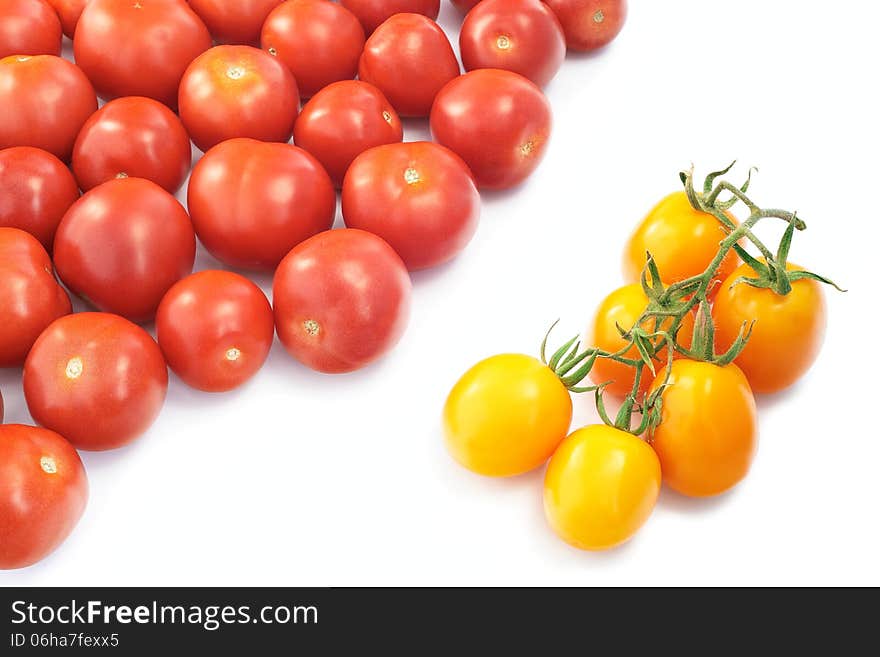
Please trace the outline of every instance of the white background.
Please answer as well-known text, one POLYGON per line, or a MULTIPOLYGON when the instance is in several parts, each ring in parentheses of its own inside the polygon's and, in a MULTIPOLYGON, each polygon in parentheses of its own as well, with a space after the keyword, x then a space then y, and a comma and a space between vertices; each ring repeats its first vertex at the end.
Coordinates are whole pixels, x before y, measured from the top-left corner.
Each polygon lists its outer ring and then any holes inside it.
MULTIPOLYGON (((867 2, 633 0, 627 25, 615 44, 594 56, 571 55, 547 91, 555 112, 554 134, 544 164, 526 184, 513 192, 486 195, 481 228, 468 251, 450 266, 416 276, 413 319, 399 349, 373 368, 348 376, 322 376, 300 367, 276 344, 266 368, 246 388, 220 397, 191 391, 173 377, 164 411, 150 432, 127 449, 82 455, 92 483, 88 510, 72 536, 56 553, 32 568, 0 574, 2 585, 423 585, 880 584, 878 509, 880 437, 877 427, 877 337, 878 151, 877 73, 879 9, 867 2), (560 339, 583 329, 600 298, 621 283, 620 253, 629 231, 658 199, 679 187, 677 172, 694 162, 702 174, 735 158, 761 169, 751 190, 758 203, 798 210, 810 229, 796 237, 792 260, 833 277, 850 291, 828 294, 830 319, 824 352, 807 378, 785 394, 759 399, 761 444, 751 475, 732 493, 710 501, 691 501, 664 490, 653 517, 631 543, 607 554, 581 553, 558 540, 543 521, 540 472, 504 481, 479 478, 453 463, 443 448, 439 416, 446 393, 459 375, 479 358, 503 351, 534 353, 549 322, 561 316, 560 339)), ((29 422, 17 370, 0 373, 9 422, 29 422)), ((576 399, 575 427, 596 421, 590 397, 576 399)), ((440 23, 456 37, 460 17, 444 0, 440 23)), ((426 136, 424 123, 408 124, 407 139, 426 136)), ((217 265, 200 254, 199 268, 217 265)))

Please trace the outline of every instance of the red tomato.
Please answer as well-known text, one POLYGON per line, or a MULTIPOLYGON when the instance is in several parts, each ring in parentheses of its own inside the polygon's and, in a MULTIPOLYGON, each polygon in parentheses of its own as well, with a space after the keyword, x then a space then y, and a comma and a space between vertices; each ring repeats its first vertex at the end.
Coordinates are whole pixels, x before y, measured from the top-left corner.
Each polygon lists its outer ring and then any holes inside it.
POLYGON ((273 298, 276 329, 280 339, 290 354, 313 370, 326 373, 343 373, 357 370, 378 359, 394 347, 402 335, 409 318, 411 282, 404 264, 388 244, 373 234, 354 229, 341 229, 320 233, 294 248, 279 265, 274 278, 273 298))
POLYGON ((480 197, 470 172, 462 160, 445 147, 429 142, 409 142, 375 147, 362 153, 353 163, 346 174, 342 190, 343 215, 347 226, 372 232, 387 241, 396 251, 410 270, 434 266, 450 260, 466 246, 476 230, 480 213, 480 197))
POLYGON ((280 59, 293 73, 301 95, 305 98, 310 97, 326 86, 337 81, 354 78, 357 74, 358 60, 364 47, 365 35, 357 18, 341 5, 323 0, 288 0, 272 11, 262 28, 261 39, 262 48, 280 59))
POLYGON ((455 151, 469 166, 479 187, 489 189, 505 189, 519 184, 533 172, 543 158, 550 135, 552 120, 550 106, 540 89, 530 81, 515 73, 494 69, 481 69, 470 72, 451 81, 438 94, 430 115, 431 130, 436 141, 455 151))
POLYGON ((294 142, 315 156, 327 171, 336 186, 340 186, 347 168, 360 153, 374 146, 402 141, 403 131, 400 118, 383 94, 373 85, 360 81, 341 81, 324 88, 305 105, 294 127, 294 142))
POLYGON ((210 270, 193 274, 174 285, 164 297, 157 314, 156 322, 158 342, 170 368, 187 384, 197 389, 210 392, 228 391, 245 383, 260 369, 268 356, 274 337, 274 320, 271 306, 260 288, 243 276, 225 271, 210 270))
POLYGON ((443 30, 432 20, 419 14, 405 13, 394 15, 376 29, 368 40, 359 64, 359 76, 361 80, 373 84, 382 91, 401 116, 427 116, 436 95, 445 84, 460 74, 460 68, 454 52, 443 30))
POLYGON ((365 31, 368 35, 374 31, 381 24, 393 15, 400 13, 415 13, 423 15, 433 20, 438 18, 440 7, 440 0, 341 0, 341 4, 352 12, 360 21, 365 31))
POLYGON ((299 97, 296 83, 293 76, 284 64, 261 50, 248 46, 227 45, 214 47, 196 59, 187 70, 181 82, 179 96, 180 116, 195 145, 204 152, 222 141, 238 137, 249 137, 265 141, 285 142, 289 141, 299 108, 299 97))
POLYGON ((0 367, 16 367, 21 366, 34 342, 46 327, 56 319, 71 312, 71 303, 67 294, 55 279, 50 258, 38 241, 26 232, 14 228, 0 227, 0 330, 0 367))
POLYGON ((191 163, 191 147, 189 137, 179 118, 163 104, 145 97, 125 97, 109 102, 89 118, 83 127, 74 145, 72 167, 80 187, 84 192, 110 179, 124 177, 138 177, 151 180, 173 194, 179 189, 189 171, 191 163))
POLYGON ((97 99, 89 80, 79 68, 67 60, 51 55, 13 56, 0 60, 0 107, 15 108, 15 111, 5 112, 0 125, 0 148, 15 146, 31 146, 47 150, 63 161, 68 161, 78 132, 86 120, 97 108, 97 99))
POLYGON ((563 27, 568 48, 577 51, 590 51, 603 47, 612 41, 622 29, 627 13, 627 0, 543 0, 553 10, 563 27))
POLYGON ((101 310, 116 313, 137 322, 152 320, 163 296, 172 285, 192 271, 195 254, 195 235, 187 213, 174 197, 152 182, 135 177, 108 181, 88 192, 73 205, 62 220, 55 238, 54 259, 61 280, 73 291, 101 310))
POLYGON ((283 0, 189 0, 190 7, 204 22, 217 43, 249 45, 258 45, 260 37, 260 30, 268 15, 283 0))
POLYGON ((117 0, 90 0, 80 16, 74 40, 74 53, 76 62, 86 73, 102 97, 109 99, 125 96, 147 96, 175 108, 179 84, 186 68, 196 57, 211 47, 212 41, 207 28, 184 0, 139 0, 132 2, 117 0))
POLYGON ((479 0, 451 0, 451 3, 461 12, 466 14, 468 12, 477 4, 481 1, 479 0))
POLYGON ((556 74, 564 59, 566 51, 565 38, 562 28, 553 12, 540 0, 484 0, 468 13, 461 28, 460 45, 463 64, 466 70, 493 68, 508 70, 525 76, 543 88, 556 74))
POLYGON ((25 398, 32 417, 41 425, 63 434, 76 448, 87 450, 108 450, 128 444, 146 431, 157 417, 164 402, 168 383, 167 367, 159 347, 145 330, 117 315, 86 312, 69 315, 53 322, 37 340, 25 363, 23 377, 25 398))
POLYGON ((77 23, 82 12, 85 6, 89 0, 47 0, 49 4, 53 7, 60 19, 63 33, 70 38, 73 39, 77 23))
POLYGON ((67 167, 50 152, 31 147, 14 147, 0 151, 0 225, 18 228, 28 232, 38 239, 46 250, 51 251, 55 233, 63 215, 79 195, 77 184, 67 167))
POLYGON ((0 570, 23 568, 39 561, 51 553, 70 535, 83 513, 88 499, 88 481, 81 459, 69 442, 55 432, 36 427, 21 425, 2 425, 0 429, 0 536, 4 537, 0 545, 0 570))
POLYGON ((12 55, 37 55, 41 54, 60 55, 61 51, 62 29, 60 19, 52 7, 43 0, 0 0, 0 59, 12 55))
POLYGON ((197 234, 206 248, 223 263, 236 267, 272 271, 295 244, 331 227, 335 218, 336 198, 332 182, 318 161, 304 150, 288 144, 265 143, 249 139, 235 139, 218 144, 201 159, 193 170, 188 189, 188 205, 197 234))

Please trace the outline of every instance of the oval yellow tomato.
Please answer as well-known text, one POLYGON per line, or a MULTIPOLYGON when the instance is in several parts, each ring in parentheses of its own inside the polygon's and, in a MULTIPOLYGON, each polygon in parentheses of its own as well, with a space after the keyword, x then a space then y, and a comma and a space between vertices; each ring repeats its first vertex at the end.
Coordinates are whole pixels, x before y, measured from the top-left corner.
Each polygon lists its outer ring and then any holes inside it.
POLYGON ((463 375, 450 392, 444 411, 444 424, 446 445, 451 455, 466 468, 480 474, 499 477, 518 475, 538 467, 546 461, 568 432, 572 416, 572 402, 569 392, 552 370, 538 359, 518 354, 504 354, 491 357, 478 363, 463 375))
POLYGON ((611 548, 631 538, 650 516, 658 497, 661 484, 661 467, 656 454, 647 443, 632 434, 606 425, 592 425, 574 432, 563 441, 551 459, 545 476, 544 491, 545 514, 553 530, 569 544, 584 550, 599 550, 611 548))

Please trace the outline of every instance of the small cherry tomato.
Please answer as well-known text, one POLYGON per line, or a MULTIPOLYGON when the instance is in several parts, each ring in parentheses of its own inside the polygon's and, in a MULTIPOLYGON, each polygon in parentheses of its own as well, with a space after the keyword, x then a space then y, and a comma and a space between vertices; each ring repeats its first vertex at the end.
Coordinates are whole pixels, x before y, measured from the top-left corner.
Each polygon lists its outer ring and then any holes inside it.
POLYGON ((261 289, 243 276, 227 271, 208 270, 196 273, 176 283, 164 297, 157 312, 156 325, 158 342, 170 368, 187 384, 197 389, 210 392, 228 391, 245 383, 261 368, 268 356, 274 336, 274 322, 272 309, 261 289))
POLYGON ((233 139, 219 144, 210 150, 194 167, 188 189, 188 204, 196 232, 205 247, 218 259, 230 266, 256 270, 273 271, 284 256, 300 242, 331 227, 335 218, 336 196, 332 182, 320 163, 306 151, 288 144, 267 143, 249 139, 233 139))
MULTIPOLYGON (((743 264, 720 285, 713 307, 716 343, 721 351, 730 346, 736 339, 743 325, 755 322, 751 335, 745 347, 735 360, 746 376, 754 393, 774 393, 791 386, 806 373, 817 357, 823 341, 826 322, 826 306, 821 284, 814 280, 802 279, 793 281, 791 291, 783 297, 770 289, 759 289, 745 283, 733 284, 741 277, 755 278, 756 273, 749 265, 743 264)), ((790 264, 786 267, 790 272, 801 268, 790 264)))
MULTIPOLYGON (((751 465, 757 445, 757 425, 755 401, 747 379, 740 369, 733 364, 722 367, 709 363, 680 359, 673 363, 668 387, 662 394, 661 423, 653 432, 652 444, 660 460, 665 483, 678 492, 687 496, 702 497, 717 495, 730 489, 745 477, 751 465)), ((665 379, 665 371, 660 371, 651 388, 652 393, 665 379)))
POLYGON ((539 88, 527 79, 515 73, 494 69, 479 69, 453 79, 437 95, 430 116, 430 127, 436 141, 456 152, 469 165, 479 187, 489 189, 503 189, 512 187, 524 181, 535 169, 543 158, 550 135, 552 119, 549 103, 539 88))
POLYGON ((260 38, 260 30, 270 12, 282 2, 282 0, 189 0, 190 7, 203 21, 216 41, 223 44, 258 45, 260 38))
POLYGON ((280 59, 292 72, 303 98, 309 98, 321 89, 334 82, 354 78, 357 73, 358 61, 364 46, 365 36, 359 20, 343 6, 326 0, 288 0, 273 10, 263 25, 261 36, 262 48, 280 59))
POLYGON ((423 15, 433 20, 437 19, 440 9, 440 0, 341 0, 341 4, 352 12, 360 21, 367 35, 371 34, 375 30, 384 22, 392 16, 401 13, 414 13, 423 15))
POLYGON ((138 326, 119 316, 105 313, 84 312, 66 316, 52 323, 37 340, 25 363, 23 374, 25 399, 31 415, 40 425, 63 434, 76 448, 86 450, 109 450, 126 445, 144 433, 156 419, 164 402, 168 383, 167 367, 159 347, 149 334, 138 326))
POLYGON ((443 420, 446 447, 454 459, 466 468, 481 475, 503 477, 519 475, 539 467, 549 458, 568 432, 572 417, 572 401, 569 393, 556 374, 538 359, 522 354, 501 354, 486 359, 476 364, 461 377, 452 389, 445 403, 443 420))
POLYGON ((179 189, 189 171, 191 163, 191 147, 189 137, 179 118, 165 105, 146 97, 124 97, 109 102, 90 117, 81 130, 74 145, 72 167, 80 187, 85 191, 111 179, 122 177, 137 177, 151 180, 173 194, 179 189))
POLYGON ((60 18, 63 34, 73 40, 75 29, 82 11, 89 0, 48 0, 48 2, 54 9, 60 18))
POLYGON ((47 251, 51 251, 57 227, 66 211, 79 196, 79 190, 72 174, 60 160, 49 152, 31 147, 14 147, 0 151, 0 226, 19 228, 28 232, 39 240, 47 251))
POLYGON ((360 154, 348 170, 342 188, 342 211, 346 226, 369 231, 385 239, 396 251, 410 270, 434 266, 450 260, 466 246, 476 231, 480 213, 480 198, 470 172, 462 160, 450 150, 430 142, 409 142, 379 146, 360 154))
POLYGON ((84 122, 97 108, 97 98, 88 78, 77 66, 66 60, 52 55, 25 56, 8 56, 0 61, 0 107, 15 108, 15 111, 7 112, 0 123, 0 148, 15 146, 30 146, 46 150, 65 162, 69 160, 75 139, 84 122))
POLYGON ((324 231, 297 246, 280 263, 274 278, 273 297, 276 330, 281 341, 292 356, 314 370, 326 373, 346 373, 362 368, 390 351, 400 339, 408 322, 410 309, 411 283, 406 267, 390 246, 380 238, 370 233, 353 229, 324 231))
POLYGON ((173 196, 151 181, 135 178, 123 178, 106 182, 83 195, 69 210, 59 226, 54 245, 54 257, 59 276, 69 289, 100 310, 117 313, 137 323, 152 320, 163 296, 174 283, 191 273, 195 256, 195 237, 191 222, 185 210, 173 196))
POLYGON ((294 142, 317 158, 327 171, 336 186, 340 186, 346 171, 351 163, 360 153, 374 146, 402 141, 403 130, 400 118, 384 95, 374 86, 364 81, 339 81, 326 87, 306 103, 294 127, 294 142))
POLYGON ((556 74, 564 59, 566 51, 565 38, 558 20, 551 10, 540 0, 483 0, 467 14, 460 31, 460 47, 463 65, 466 70, 489 68, 509 70, 524 76, 543 88, 556 74))
POLYGON ((51 260, 45 250, 33 236, 16 228, 0 227, 0 330, 0 367, 18 367, 22 365, 34 342, 46 327, 56 319, 71 312, 71 303, 67 294, 54 277, 51 260))
MULTIPOLYGON (((629 343, 619 334, 618 325, 625 330, 631 329, 645 310, 649 301, 640 284, 629 284, 615 290, 602 301, 596 312, 588 333, 587 343, 607 352, 615 354, 629 343)), ((618 397, 624 397, 632 390, 634 382, 634 368, 608 358, 597 358, 588 376, 596 385, 609 381, 613 381, 604 390, 618 397)), ((677 337, 679 344, 690 348, 694 327, 694 315, 684 315, 677 337)), ((639 389, 642 394, 648 389, 655 376, 645 366, 642 370, 639 389)), ((665 365, 667 357, 666 347, 657 350, 655 367, 658 371, 665 365)), ((672 321, 665 321, 656 327, 650 320, 641 327, 650 332, 668 329, 672 321)), ((634 344, 623 356, 635 360, 640 357, 634 344)))
POLYGON ((43 0, 0 0, 0 59, 12 55, 38 55, 45 54, 58 56, 61 52, 62 30, 60 19, 51 6, 43 0))
POLYGON ((147 96, 176 109, 178 88, 185 70, 196 57, 210 48, 212 41, 207 28, 184 0, 138 0, 134 3, 115 0, 89 0, 80 17, 74 39, 74 53, 76 62, 85 72, 103 98, 110 99, 125 96, 147 96))
POLYGON ((55 432, 37 427, 21 425, 1 425, 0 430, 0 536, 4 537, 0 545, 0 570, 23 568, 38 562, 50 554, 70 535, 84 512, 88 497, 88 480, 81 459, 69 442, 55 432))
POLYGON ((568 543, 582 550, 602 550, 612 548, 626 542, 640 529, 650 516, 658 498, 661 485, 661 467, 657 456, 648 444, 630 433, 604 425, 591 425, 573 432, 559 446, 550 460, 544 480, 544 507, 547 520, 555 532, 568 543))
POLYGON ((419 14, 405 13, 394 15, 378 27, 368 39, 359 63, 359 78, 374 85, 382 91, 400 115, 421 117, 429 114, 435 97, 445 84, 460 74, 460 68, 454 52, 443 30, 432 20, 419 14))
MULTIPOLYGON (((715 216, 693 209, 685 192, 681 191, 670 194, 654 207, 636 228, 625 246, 623 261, 623 270, 625 281, 633 283, 640 281, 642 272, 646 264, 646 252, 652 255, 664 283, 671 284, 703 273, 718 253, 719 244, 728 234, 715 216)), ((716 279, 719 283, 736 268, 739 258, 732 249, 721 263, 716 279)), ((735 222, 734 217, 728 213, 729 218, 735 222)), ((717 283, 712 293, 717 292, 717 283)))
POLYGON ((579 51, 591 51, 604 47, 618 35, 624 24, 627 12, 627 0, 543 0, 554 11, 564 30, 568 49, 579 51))
POLYGON ((179 99, 180 116, 195 145, 204 152, 222 141, 239 137, 248 137, 264 141, 285 142, 289 141, 299 108, 299 97, 296 82, 285 65, 265 52, 249 46, 216 46, 197 58, 188 68, 181 81, 179 99))

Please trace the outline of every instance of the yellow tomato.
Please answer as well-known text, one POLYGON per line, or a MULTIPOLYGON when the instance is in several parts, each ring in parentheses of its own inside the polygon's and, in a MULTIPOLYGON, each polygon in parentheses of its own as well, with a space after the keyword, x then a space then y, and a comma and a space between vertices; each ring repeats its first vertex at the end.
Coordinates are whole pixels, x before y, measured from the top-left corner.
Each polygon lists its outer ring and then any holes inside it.
POLYGON ((656 454, 647 443, 632 434, 606 425, 592 425, 574 432, 563 441, 551 459, 546 473, 544 487, 544 505, 546 517, 556 533, 573 546, 587 550, 601 550, 616 546, 630 539, 650 516, 658 497, 661 484, 661 468, 656 454))
POLYGON ((481 361, 464 374, 451 391, 445 405, 444 424, 446 445, 451 455, 466 468, 480 474, 500 477, 517 475, 539 467, 549 458, 568 431, 572 416, 572 402, 569 392, 552 370, 538 359, 518 354, 502 354, 481 361))

